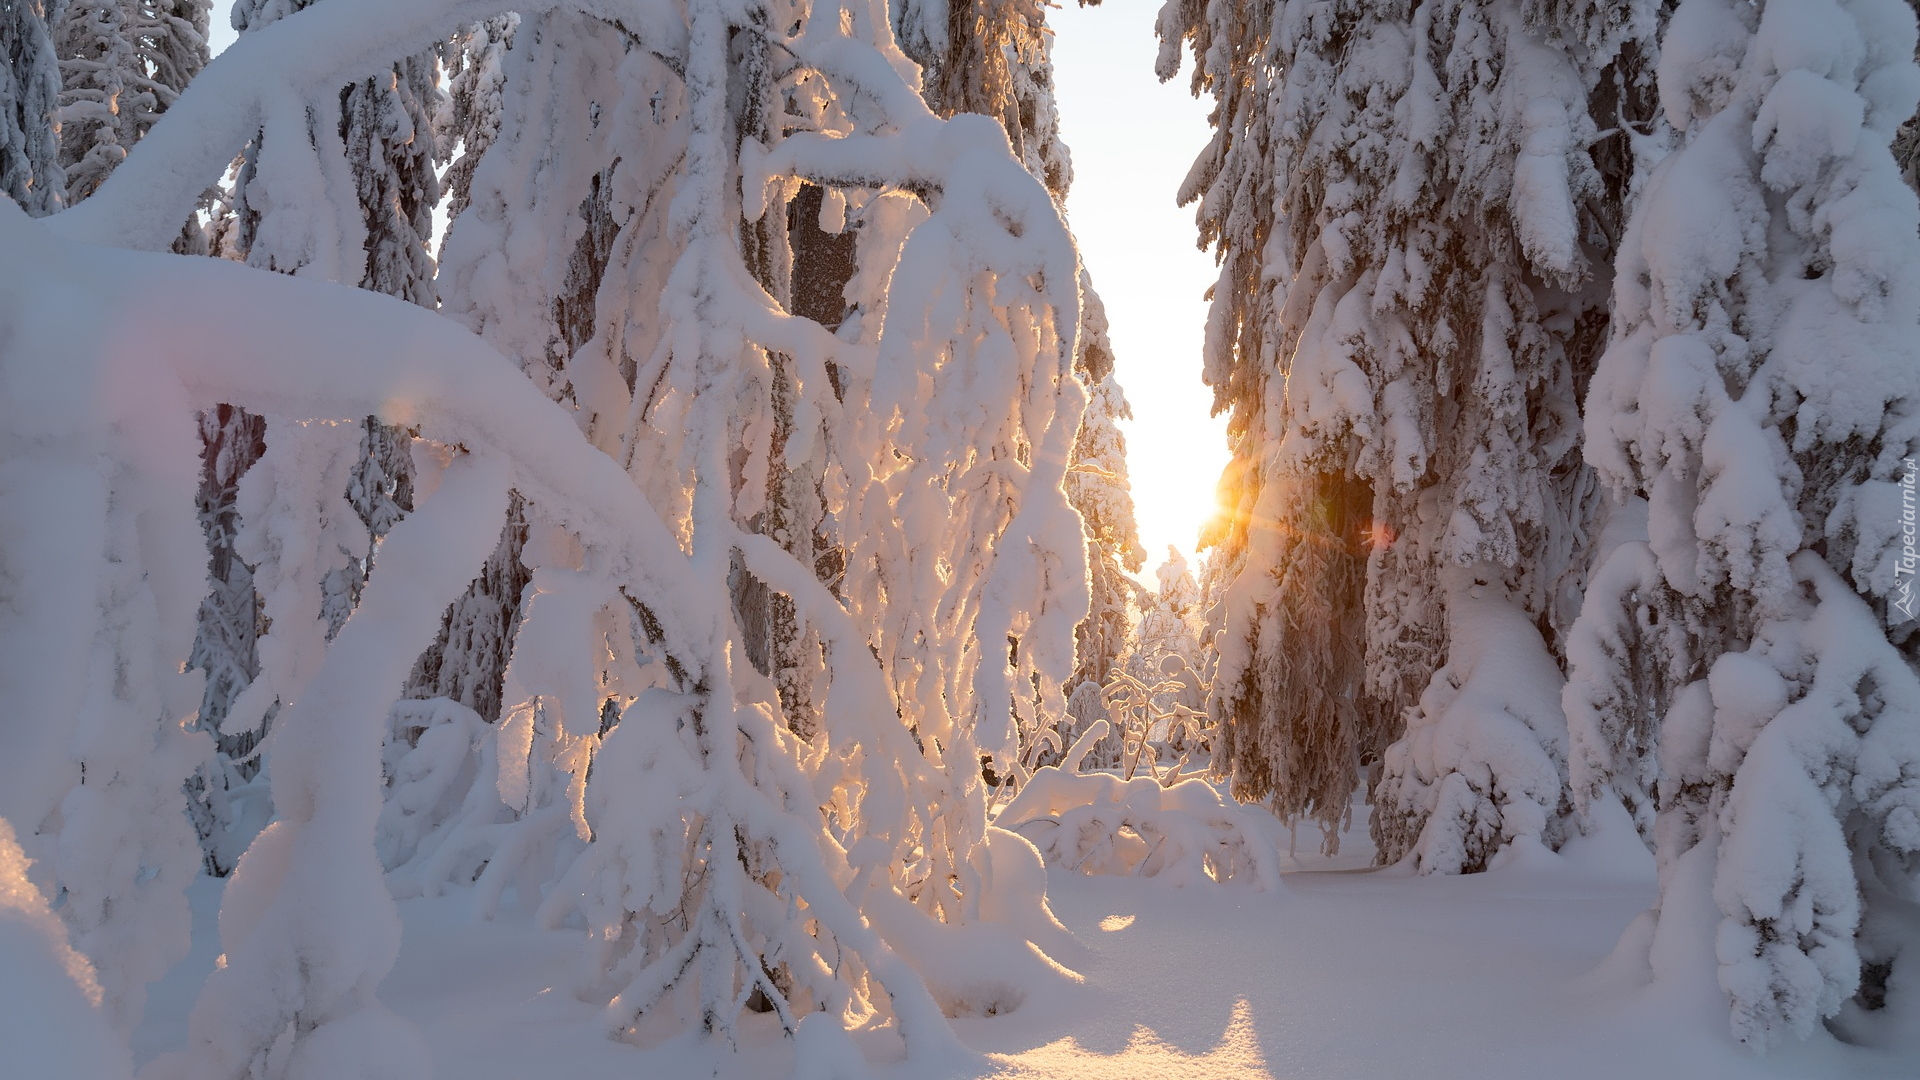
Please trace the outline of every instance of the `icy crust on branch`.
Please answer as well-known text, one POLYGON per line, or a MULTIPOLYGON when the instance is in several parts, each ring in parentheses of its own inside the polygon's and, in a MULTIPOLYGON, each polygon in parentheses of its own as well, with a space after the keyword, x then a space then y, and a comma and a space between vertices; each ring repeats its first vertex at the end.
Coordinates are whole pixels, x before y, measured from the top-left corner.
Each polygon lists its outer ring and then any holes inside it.
POLYGON ((1563 795, 1567 743, 1559 670, 1526 613, 1505 596, 1498 567, 1456 568, 1446 573, 1449 657, 1407 717, 1407 735, 1386 750, 1381 781, 1375 791, 1375 836, 1386 835, 1422 874, 1484 871, 1501 848, 1529 843, 1558 848, 1568 829, 1563 795))
POLYGON ((1602 569, 1574 633, 1567 699, 1575 744, 1574 795, 1586 804, 1608 785, 1634 801, 1658 786, 1653 833, 1665 881, 1660 922, 1689 920, 1673 883, 1690 852, 1715 851, 1712 893, 1720 922, 1714 949, 1735 1035, 1758 1048, 1811 1033, 1853 998, 1860 1015, 1912 1007, 1913 935, 1892 928, 1911 918, 1915 836, 1908 825, 1920 766, 1914 671, 1894 646, 1906 616, 1891 602, 1911 571, 1895 539, 1904 464, 1920 450, 1920 210, 1886 147, 1920 96, 1913 10, 1895 0, 1772 0, 1759 8, 1716 0, 1686 0, 1672 18, 1659 75, 1662 104, 1682 143, 1654 170, 1624 242, 1616 282, 1614 336, 1587 398, 1587 454, 1616 496, 1646 495, 1646 542, 1623 545, 1602 569), (1647 768, 1649 718, 1636 708, 1648 689, 1660 700, 1657 770, 1647 768))
POLYGON ((1203 779, 1169 773, 1165 781, 1143 775, 1128 781, 1106 772, 1079 772, 1087 753, 1108 733, 1105 719, 1094 721, 1072 746, 1059 765, 1039 768, 995 820, 995 828, 1009 830, 1034 842, 1047 862, 1086 874, 1155 877, 1179 887, 1212 883, 1244 882, 1262 891, 1285 892, 1278 873, 1279 855, 1272 842, 1247 811, 1203 779))
MULTIPOLYGON (((1215 97, 1215 132, 1181 189, 1222 266, 1208 326, 1205 377, 1231 418, 1234 458, 1224 482, 1235 505, 1207 539, 1232 580, 1223 597, 1213 709, 1222 726, 1220 765, 1242 797, 1267 798, 1282 817, 1311 816, 1335 837, 1366 760, 1380 754, 1445 657, 1444 567, 1486 562, 1510 571, 1513 600, 1557 637, 1572 619, 1593 485, 1574 451, 1579 433, 1576 390, 1598 351, 1606 307, 1592 268, 1611 256, 1637 161, 1623 128, 1644 118, 1657 7, 1649 2, 1543 4, 1496 0, 1385 4, 1171 0, 1160 13, 1161 77, 1177 73, 1182 44, 1192 45, 1194 90, 1215 97)), ((1396 859, 1412 832, 1380 836, 1382 857, 1396 859)))

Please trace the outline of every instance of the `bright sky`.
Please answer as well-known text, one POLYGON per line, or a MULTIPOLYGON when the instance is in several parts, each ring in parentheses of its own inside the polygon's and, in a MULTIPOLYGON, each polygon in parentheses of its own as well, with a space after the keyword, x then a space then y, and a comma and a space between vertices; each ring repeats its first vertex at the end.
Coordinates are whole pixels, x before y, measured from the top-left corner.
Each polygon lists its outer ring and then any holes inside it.
POLYGON ((1207 106, 1187 94, 1188 70, 1163 86, 1152 73, 1158 44, 1152 30, 1160 0, 1107 0, 1099 7, 1080 8, 1071 0, 1047 15, 1056 33, 1054 60, 1063 138, 1072 151, 1076 177, 1068 199, 1068 217, 1110 321, 1118 375, 1135 417, 1124 426, 1139 529, 1149 556, 1141 577, 1149 584, 1170 543, 1191 557, 1200 526, 1213 510, 1215 484, 1227 459, 1224 418, 1210 419, 1211 391, 1199 381, 1206 306, 1203 295, 1216 276, 1211 255, 1196 248, 1192 209, 1175 206, 1175 192, 1208 137, 1207 106))
MULTIPOLYGON (((1174 206, 1176 189, 1207 137, 1207 106, 1187 94, 1188 71, 1163 86, 1152 75, 1157 46, 1152 27, 1161 0, 1110 0, 1089 9, 1065 0, 1048 15, 1056 34, 1054 58, 1063 136, 1072 152, 1076 176, 1069 198, 1069 219, 1109 316, 1119 379, 1127 394, 1135 419, 1124 425, 1137 518, 1148 559, 1139 577, 1150 586, 1170 543, 1192 557, 1199 527, 1212 511, 1214 486, 1227 459, 1224 419, 1208 418, 1212 392, 1199 381, 1206 304, 1201 297, 1216 275, 1210 255, 1195 248, 1192 211, 1174 206)), ((216 54, 235 38, 226 16, 227 2, 216 2, 209 41, 216 54)))

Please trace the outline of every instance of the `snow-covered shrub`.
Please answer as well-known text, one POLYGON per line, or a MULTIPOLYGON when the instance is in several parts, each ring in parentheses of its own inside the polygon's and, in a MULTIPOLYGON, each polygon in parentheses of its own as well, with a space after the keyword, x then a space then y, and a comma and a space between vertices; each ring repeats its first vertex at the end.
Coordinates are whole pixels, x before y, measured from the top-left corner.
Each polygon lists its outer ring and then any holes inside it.
POLYGON ((1267 834, 1234 802, 1200 777, 1180 778, 1175 770, 1162 779, 1141 775, 1126 780, 1107 772, 1079 772, 1088 750, 1106 734, 1106 722, 1098 720, 1070 749, 1060 765, 1039 768, 995 820, 996 827, 1016 832, 1034 843, 1047 861, 1085 874, 1157 877, 1177 886, 1237 880, 1271 892, 1283 890, 1278 874, 1279 856, 1267 834))
POLYGON ((1447 574, 1448 659, 1407 717, 1407 733, 1385 753, 1382 778, 1375 792, 1374 834, 1387 837, 1423 874, 1482 871, 1501 848, 1517 843, 1543 843, 1556 849, 1565 833, 1566 722, 1561 710, 1562 677, 1531 619, 1506 596, 1501 571, 1485 565, 1475 568, 1451 568, 1447 574))
MULTIPOLYGON (((472 710, 450 698, 404 699, 392 706, 382 768, 388 788, 380 815, 377 843, 382 864, 390 869, 389 879, 397 898, 428 891, 428 887, 408 881, 413 875, 402 869, 421 856, 423 845, 436 829, 445 828, 452 818, 495 809, 486 804, 484 779, 491 779, 493 740, 487 724, 472 710), (467 805, 478 796, 484 803, 479 808, 467 805)), ((471 881, 488 857, 485 850, 471 854, 472 861, 460 869, 435 867, 423 876, 434 884, 463 879, 471 881)), ((442 858, 462 844, 443 841, 429 845, 442 858)))
POLYGON ((1635 801, 1658 792, 1654 837, 1662 871, 1661 924, 1688 925, 1709 877, 1717 936, 1674 946, 1714 950, 1735 1036, 1757 1047, 1808 1034, 1857 994, 1861 1009, 1894 1008, 1920 956, 1910 922, 1920 853, 1920 680, 1890 636, 1907 615, 1894 602, 1912 563, 1902 561, 1900 485, 1920 449, 1920 211, 1887 146, 1920 97, 1913 9, 1898 0, 1685 0, 1664 34, 1660 99, 1680 143, 1653 171, 1623 244, 1615 284, 1615 333, 1587 399, 1587 454, 1618 499, 1647 499, 1646 539, 1621 545, 1601 570, 1575 633, 1566 701, 1577 744, 1574 795, 1585 807, 1609 786, 1635 801), (1658 721, 1656 771, 1647 768, 1647 692, 1658 721))

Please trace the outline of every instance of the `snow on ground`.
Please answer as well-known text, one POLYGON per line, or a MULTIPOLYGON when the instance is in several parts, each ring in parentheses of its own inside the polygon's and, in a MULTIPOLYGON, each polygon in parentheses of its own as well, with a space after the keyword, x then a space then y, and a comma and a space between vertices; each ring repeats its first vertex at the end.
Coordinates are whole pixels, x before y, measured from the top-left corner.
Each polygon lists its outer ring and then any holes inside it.
MULTIPOLYGON (((1049 884, 1054 911, 1088 948, 1076 964, 1087 984, 1055 1000, 1031 1002, 1009 1016, 959 1020, 955 1027, 975 1054, 937 1075, 898 1068, 899 1044, 887 1031, 860 1032, 855 1039, 879 1080, 1254 1080, 1445 1080, 1788 1079, 1920 1077, 1920 1060, 1845 1047, 1825 1036, 1757 1058, 1731 1041, 1718 1002, 1682 1001, 1635 988, 1631 964, 1605 962, 1624 928, 1654 899, 1650 860, 1601 841, 1562 858, 1537 849, 1480 876, 1420 877, 1395 869, 1374 871, 1362 819, 1332 859, 1321 857, 1314 827, 1302 829, 1281 896, 1245 888, 1175 888, 1151 879, 1092 878, 1055 870, 1049 884), (1721 1022, 1704 1024, 1699 1010, 1715 1008, 1721 1022)), ((381 997, 422 1029, 435 1054, 437 1076, 465 1080, 609 1080, 636 1076, 775 1080, 791 1075, 794 1054, 767 1016, 745 1024, 737 1056, 690 1038, 643 1050, 604 1039, 598 1010, 566 992, 580 944, 575 933, 535 931, 525 919, 475 920, 469 896, 403 901, 406 941, 381 997)), ((196 942, 194 953, 155 989, 133 1048, 140 1061, 183 1042, 189 1001, 214 964, 213 917, 221 883, 205 879, 195 884, 196 942)), ((1283 853, 1287 830, 1266 818, 1283 853)))

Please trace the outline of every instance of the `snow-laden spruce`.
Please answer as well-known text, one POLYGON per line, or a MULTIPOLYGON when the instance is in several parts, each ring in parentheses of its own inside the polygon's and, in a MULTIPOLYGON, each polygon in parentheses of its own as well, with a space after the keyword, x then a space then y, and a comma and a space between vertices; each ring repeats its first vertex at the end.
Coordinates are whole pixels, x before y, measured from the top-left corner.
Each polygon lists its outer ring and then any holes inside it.
POLYGON ((145 72, 137 57, 130 20, 130 5, 116 0, 83 0, 65 5, 55 31, 56 49, 63 59, 59 115, 62 159, 68 187, 66 201, 75 203, 95 189, 137 139, 142 119, 149 125, 157 103, 153 94, 139 85, 145 72))
POLYGON ((207 62, 208 0, 66 0, 54 35, 61 73, 59 105, 60 151, 67 186, 66 201, 69 206, 89 196, 207 62))
POLYGON ((0 122, 0 191, 36 216, 52 213, 65 205, 66 182, 59 155, 58 112, 62 78, 49 19, 60 5, 42 0, 18 0, 0 9, 0 122))
MULTIPOLYGON (((1231 584, 1221 599, 1214 699, 1221 732, 1219 767, 1242 796, 1268 799, 1282 817, 1315 817, 1332 844, 1367 763, 1382 754, 1409 709, 1408 745, 1441 716, 1415 704, 1472 663, 1448 641, 1451 596, 1441 568, 1472 565, 1499 572, 1479 586, 1556 633, 1572 618, 1593 485, 1577 456, 1577 395, 1598 351, 1606 319, 1604 264, 1616 240, 1636 162, 1628 125, 1644 118, 1655 4, 1642 0, 1557 5, 1498 0, 1379 4, 1170 0, 1160 13, 1161 77, 1175 75, 1183 42, 1195 56, 1194 90, 1215 96, 1215 134, 1182 188, 1222 266, 1209 322, 1205 376, 1231 417, 1234 456, 1224 486, 1238 502, 1208 537, 1231 584)), ((1468 760, 1408 752, 1388 754, 1372 827, 1382 858, 1391 861, 1420 846, 1423 832, 1550 835, 1559 800, 1544 792, 1548 813, 1497 826, 1512 791, 1533 788, 1563 737, 1544 711, 1539 746, 1524 754, 1475 759, 1506 742, 1494 730, 1473 730, 1468 760), (1437 784, 1459 793, 1438 804, 1427 795, 1437 784)), ((1480 869, 1492 848, 1474 843, 1463 856, 1422 865, 1480 869)))
MULTIPOLYGON (((32 732, 9 732, 8 818, 63 844, 66 741, 93 706, 58 697, 89 683, 76 665, 126 651, 153 680, 99 681, 130 703, 102 702, 102 760, 145 739, 144 765, 102 797, 176 805, 198 741, 181 727, 201 696, 197 673, 184 671, 205 564, 192 506, 198 473, 192 410, 230 402, 269 416, 270 468, 241 482, 250 552, 298 533, 312 553, 274 559, 278 575, 332 559, 328 530, 364 526, 339 497, 361 417, 419 425, 417 505, 379 545, 363 595, 329 642, 314 609, 294 614, 267 759, 279 818, 241 857, 221 920, 226 965, 207 983, 185 1052, 156 1066, 162 1075, 242 1075, 257 1062, 292 1075, 410 1075, 423 1047, 374 997, 398 944, 379 854, 409 860, 438 848, 427 821, 379 824, 386 736, 474 724, 454 706, 392 708, 392 693, 496 538, 513 489, 527 505, 532 592, 505 677, 502 721, 486 735, 494 769, 473 782, 497 802, 486 838, 519 903, 594 933, 584 991, 608 1001, 609 1030, 636 1038, 685 1026, 726 1035, 747 1006, 768 1008, 790 1031, 814 1009, 843 1022, 888 1016, 918 1056, 951 1043, 942 1013, 1004 1011, 1065 973, 1027 943, 1047 933, 1031 847, 986 827, 979 759, 1010 769, 1024 729, 1058 720, 1086 602, 1085 539, 1062 488, 1086 397, 1076 377, 1080 268, 1055 204, 991 119, 932 115, 878 4, 753 11, 624 9, 620 42, 563 73, 628 94, 602 149, 653 148, 607 196, 630 255, 594 333, 543 387, 521 374, 550 344, 536 321, 567 279, 538 272, 516 293, 511 269, 472 259, 462 301, 514 358, 415 308, 301 278, 358 283, 368 234, 337 132, 342 87, 494 12, 474 2, 386 10, 368 0, 329 0, 254 31, 210 67, 96 193, 45 231, 12 209, 0 220, 15 272, 5 278, 8 401, 39 401, 27 380, 53 372, 87 390, 7 427, 9 439, 48 429, 26 478, 68 474, 100 493, 99 503, 20 507, 67 539, 55 549, 8 541, 6 570, 49 603, 8 609, 4 623, 23 694, 47 696, 32 732), (858 314, 836 335, 781 308, 741 231, 780 218, 803 184, 822 189, 822 232, 859 220, 860 270, 845 292, 858 314), (283 212, 262 214, 256 238, 293 277, 214 261, 73 247, 65 237, 165 251, 205 184, 258 134, 257 183, 283 212), (743 656, 733 580, 743 571, 785 597, 815 646, 819 729, 803 736, 775 682, 743 656), (812 462, 849 548, 839 596, 776 537, 752 532, 776 462, 812 462), (81 338, 57 329, 99 298, 142 319, 137 353, 102 319, 81 338), (108 548, 115 522, 149 504, 175 508, 126 518, 142 542, 108 548), (89 394, 108 391, 140 418, 118 424, 89 394), (736 30, 780 45, 764 55, 727 47, 736 30), (779 379, 795 417, 780 442, 779 379), (48 604, 105 589, 100 604, 48 604), (223 296, 213 315, 187 299, 223 296), (55 339, 68 362, 42 362, 55 339)), ((101 820, 158 832, 88 845, 100 855, 147 844, 161 873, 101 873, 103 894, 176 911, 193 851, 180 814, 125 809, 101 820)), ((538 66, 516 105, 511 53, 501 136, 477 170, 463 228, 480 237, 489 199, 516 175, 507 140, 540 132, 538 66)), ((596 28, 576 9, 521 6, 516 44, 596 28)), ((570 215, 601 175, 583 170, 548 191, 570 215)), ((144 957, 102 951, 103 980, 140 978, 144 957)), ((391 756, 398 779, 432 776, 432 764, 391 756)), ((157 923, 141 939, 152 951, 185 943, 157 923)), ((140 918, 140 904, 113 903, 112 919, 140 918)))
POLYGON ((1713 956, 1735 1035, 1756 1047, 1807 1035, 1838 1014, 1841 1032, 1866 1033, 1885 1017, 1914 1017, 1913 879, 1920 862, 1920 677, 1893 643, 1911 619, 1898 603, 1913 580, 1908 511, 1912 464, 1920 446, 1920 211, 1887 146, 1920 99, 1913 10, 1896 0, 1685 0, 1664 33, 1659 99, 1680 143, 1650 176, 1624 242, 1615 281, 1615 332, 1587 399, 1587 453, 1631 521, 1644 512, 1644 531, 1625 529, 1599 569, 1569 644, 1573 795, 1584 809, 1615 792, 1651 824, 1662 871, 1655 977, 1712 969, 1671 957, 1678 951, 1713 956))

